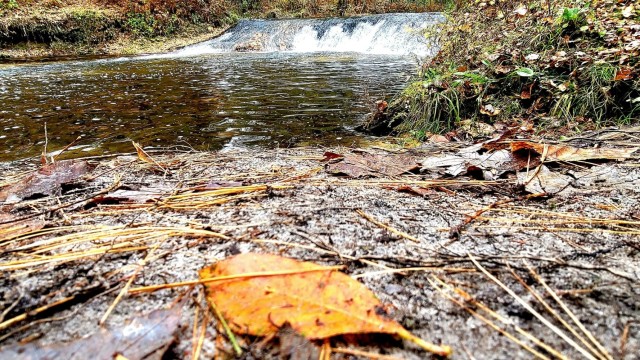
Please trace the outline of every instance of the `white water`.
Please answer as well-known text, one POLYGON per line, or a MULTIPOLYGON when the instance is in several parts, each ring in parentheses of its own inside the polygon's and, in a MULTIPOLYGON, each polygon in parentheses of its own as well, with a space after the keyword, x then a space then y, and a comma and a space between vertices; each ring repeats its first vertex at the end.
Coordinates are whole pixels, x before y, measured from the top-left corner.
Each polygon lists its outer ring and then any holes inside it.
POLYGON ((274 20, 244 20, 221 36, 215 39, 188 47, 173 53, 169 56, 194 56, 202 54, 243 51, 264 52, 350 52, 369 54, 398 55, 414 54, 420 56, 429 56, 436 52, 437 46, 433 40, 424 36, 424 29, 444 21, 443 15, 430 13, 418 14, 385 14, 342 19, 274 20))

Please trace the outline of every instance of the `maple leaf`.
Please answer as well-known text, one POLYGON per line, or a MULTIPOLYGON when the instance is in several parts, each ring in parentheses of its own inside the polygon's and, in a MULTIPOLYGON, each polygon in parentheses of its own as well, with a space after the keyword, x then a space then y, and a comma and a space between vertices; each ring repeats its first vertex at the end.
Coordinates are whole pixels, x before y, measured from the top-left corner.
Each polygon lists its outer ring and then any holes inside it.
POLYGON ((450 347, 431 344, 414 336, 387 315, 381 303, 372 292, 357 281, 331 267, 325 267, 309 262, 303 262, 275 255, 249 253, 235 256, 219 262, 200 271, 200 277, 205 284, 208 300, 222 315, 235 333, 259 336, 274 336, 286 323, 297 332, 309 339, 322 339, 346 334, 381 333, 397 335, 418 345, 426 350, 446 357, 452 353, 450 347))

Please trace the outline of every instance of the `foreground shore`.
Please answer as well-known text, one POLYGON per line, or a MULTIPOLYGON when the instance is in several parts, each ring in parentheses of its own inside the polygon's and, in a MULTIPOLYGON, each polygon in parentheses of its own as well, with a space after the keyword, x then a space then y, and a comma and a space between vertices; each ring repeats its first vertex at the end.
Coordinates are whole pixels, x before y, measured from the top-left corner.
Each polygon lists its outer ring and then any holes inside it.
MULTIPOLYGON (((581 325, 604 347, 596 358, 634 359, 640 351, 638 324, 640 265, 639 231, 640 170, 635 129, 588 134, 560 146, 577 146, 588 150, 594 144, 621 149, 630 156, 622 161, 550 161, 552 154, 529 153, 531 168, 514 172, 485 168, 483 176, 470 167, 458 174, 438 163, 468 153, 471 144, 430 145, 401 153, 370 149, 309 149, 215 152, 150 152, 48 165, 47 180, 63 167, 66 181, 35 181, 40 187, 33 191, 33 180, 25 180, 41 166, 16 163, 2 165, 0 236, 4 318, 0 326, 0 355, 17 353, 19 344, 54 346, 97 332, 101 327, 112 330, 122 328, 126 320, 182 302, 175 343, 167 351, 177 358, 190 358, 196 351, 203 358, 227 358, 234 352, 227 340, 218 338, 213 314, 203 315, 206 310, 200 285, 144 290, 149 286, 197 280, 199 269, 236 254, 250 252, 275 254, 325 265, 345 265, 345 272, 371 289, 390 309, 390 317, 421 338, 453 347, 453 358, 529 358, 532 350, 543 355, 553 351, 575 359, 590 351, 586 344, 572 345, 518 303, 517 296, 573 339, 573 329, 585 340, 581 325), (566 320, 570 331, 559 323, 540 300, 566 320), (519 337, 529 350, 515 343, 495 329, 519 337), (524 330, 548 346, 544 349, 522 335, 524 330), (547 179, 569 179, 559 188, 547 179), (570 310, 580 324, 571 321, 562 306, 570 310), (528 174, 533 181, 521 183, 528 174)), ((343 351, 357 351, 405 359, 422 359, 427 356, 419 347, 383 336, 333 339, 334 358, 352 358, 343 351)), ((241 337, 241 348, 249 358, 280 358, 285 346, 275 340, 241 337)), ((314 349, 316 342, 301 347, 314 349)))

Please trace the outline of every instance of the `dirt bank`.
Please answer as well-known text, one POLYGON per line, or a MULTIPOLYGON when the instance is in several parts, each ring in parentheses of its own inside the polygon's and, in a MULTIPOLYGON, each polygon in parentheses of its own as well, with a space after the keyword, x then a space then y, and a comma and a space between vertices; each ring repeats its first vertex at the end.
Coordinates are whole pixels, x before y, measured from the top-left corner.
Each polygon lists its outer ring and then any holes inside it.
MULTIPOLYGON (((248 252, 269 253, 331 265, 346 265, 346 273, 355 277, 392 308, 391 317, 421 338, 453 346, 455 359, 529 359, 532 355, 472 314, 476 312, 494 321, 499 329, 517 337, 541 355, 550 352, 522 336, 524 330, 567 358, 583 358, 579 348, 592 353, 535 299, 533 290, 585 340, 586 336, 551 296, 551 290, 614 359, 636 359, 640 349, 640 258, 639 235, 640 168, 637 155, 622 162, 588 161, 549 163, 551 172, 573 177, 559 193, 533 196, 518 185, 513 171, 492 180, 479 180, 472 170, 454 177, 428 169, 400 175, 382 176, 395 165, 380 168, 372 177, 358 179, 332 175, 336 154, 359 157, 364 154, 347 149, 299 149, 260 151, 150 153, 152 158, 131 155, 88 160, 88 167, 77 168, 80 179, 47 196, 4 205, 3 227, 18 224, 21 230, 3 234, 0 257, 3 321, 0 327, 3 350, 20 343, 57 344, 97 332, 97 324, 131 278, 130 289, 197 279, 199 269, 235 254, 248 252), (486 275, 491 274, 576 342, 571 346, 486 275), (466 301, 446 288, 455 287, 472 295, 478 302, 466 301), (508 323, 502 324, 481 306, 492 308, 508 323), (466 306, 467 310, 446 298, 449 295, 466 306)), ((176 343, 170 351, 176 358, 190 358, 200 335, 194 330, 194 317, 206 310, 199 286, 174 288, 134 295, 125 291, 105 323, 112 328, 121 328, 125 319, 172 305, 187 292, 176 343)), ((330 344, 408 359, 423 359, 429 356, 414 345, 385 337, 335 338, 330 344)), ((572 145, 637 146, 635 132, 612 132, 577 138, 572 145)), ((243 358, 280 358, 278 342, 242 337, 243 358)), ((208 324, 200 358, 229 358, 232 350, 226 341, 215 343, 217 331, 213 321, 208 324)), ((4 196, 37 165, 2 164, 4 196)), ((404 155, 423 160, 441 154, 457 155, 464 144, 419 148, 404 155)), ((398 155, 369 148, 366 152, 379 161, 398 155)), ((333 359, 358 358, 334 352, 333 359)))

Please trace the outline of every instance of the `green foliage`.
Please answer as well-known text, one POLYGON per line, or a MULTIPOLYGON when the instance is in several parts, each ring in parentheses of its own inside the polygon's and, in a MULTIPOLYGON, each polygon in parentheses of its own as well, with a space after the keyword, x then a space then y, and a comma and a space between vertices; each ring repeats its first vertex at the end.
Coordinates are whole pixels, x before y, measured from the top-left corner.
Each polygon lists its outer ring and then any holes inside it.
POLYGON ((398 130, 402 132, 407 132, 413 135, 422 134, 424 138, 427 133, 440 133, 448 131, 454 128, 460 122, 460 116, 462 99, 462 95, 457 88, 451 87, 444 89, 434 87, 431 82, 425 82, 419 81, 412 84, 405 90, 401 96, 404 110, 397 114, 403 121, 398 130))
POLYGON ((12 10, 19 8, 19 5, 16 0, 0 0, 0 15, 1 15, 12 10))
POLYGON ((12 10, 18 8, 19 6, 16 0, 0 0, 0 9, 12 10))
POLYGON ((154 34, 154 25, 155 21, 153 16, 147 14, 137 13, 128 13, 127 16, 127 26, 134 34, 139 35, 144 35, 149 36, 154 34))

